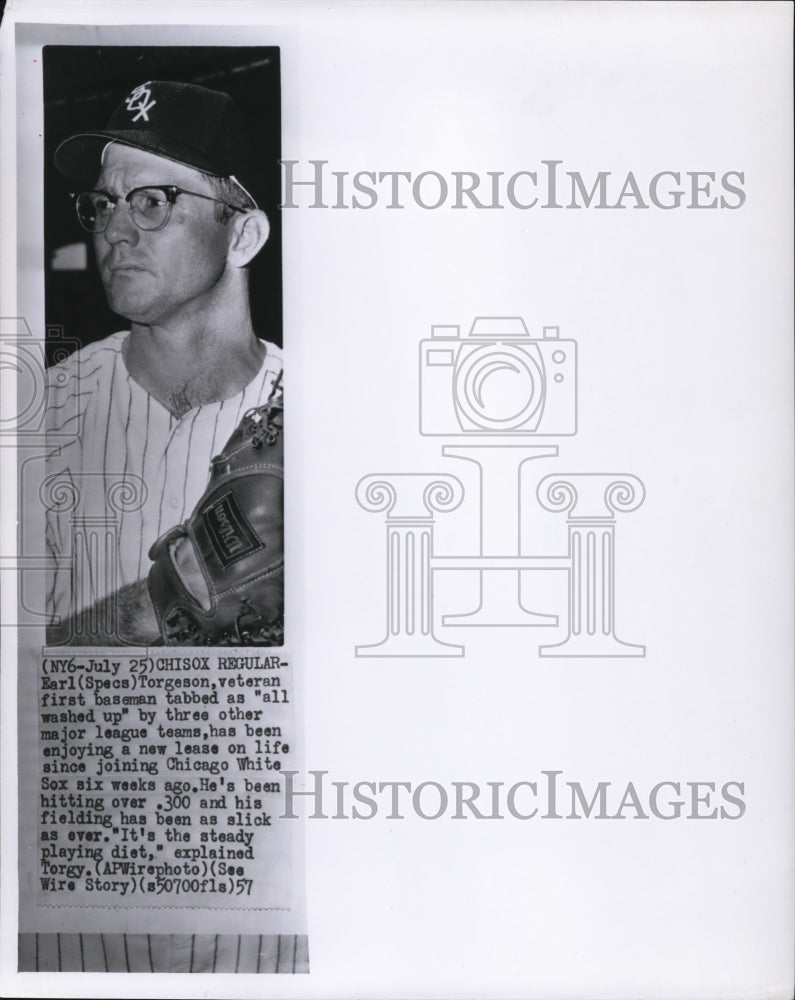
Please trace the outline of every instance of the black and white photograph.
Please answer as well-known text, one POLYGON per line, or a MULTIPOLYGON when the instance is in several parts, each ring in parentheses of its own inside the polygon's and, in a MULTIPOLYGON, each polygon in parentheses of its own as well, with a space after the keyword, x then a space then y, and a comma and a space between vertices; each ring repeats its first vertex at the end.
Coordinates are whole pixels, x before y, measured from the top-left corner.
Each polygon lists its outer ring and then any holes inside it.
POLYGON ((281 116, 280 48, 271 32, 240 35, 207 31, 82 29, 74 26, 31 26, 21 33, 20 108, 36 108, 41 131, 28 131, 19 143, 21 245, 42 265, 23 272, 19 291, 31 310, 14 325, 22 405, 16 420, 21 504, 19 630, 20 891, 18 969, 36 973, 307 973, 299 824, 278 822, 286 771, 301 757, 292 662, 285 644, 284 387, 280 194, 281 116))
POLYGON ((792 5, 784 0, 467 0, 79 0, 12 0, 0 29, 0 994, 14 996, 455 1000, 790 1000, 793 994, 795 518, 792 5))
POLYGON ((283 570, 283 370, 281 347, 281 262, 278 200, 280 115, 278 48, 94 47, 77 45, 44 47, 46 320, 52 361, 75 342, 81 348, 48 369, 47 428, 57 446, 47 461, 48 551, 54 564, 47 602, 58 621, 47 637, 52 645, 283 645, 284 627, 283 570))

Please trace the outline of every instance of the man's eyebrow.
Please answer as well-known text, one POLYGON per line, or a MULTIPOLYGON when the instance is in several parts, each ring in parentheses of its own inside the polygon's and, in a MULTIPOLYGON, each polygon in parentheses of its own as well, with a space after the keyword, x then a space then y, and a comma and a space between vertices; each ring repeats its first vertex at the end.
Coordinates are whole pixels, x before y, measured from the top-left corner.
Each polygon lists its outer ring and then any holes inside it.
MULTIPOLYGON (((172 180, 164 180, 161 178, 156 180, 146 181, 139 181, 134 183, 125 189, 125 193, 134 190, 142 188, 164 188, 175 187, 182 188, 182 183, 172 180)), ((97 181, 94 190, 102 190, 108 193, 115 193, 121 189, 116 187, 111 182, 105 182, 104 188, 100 177, 97 181)), ((119 197, 125 197, 121 193, 119 197)))
POLYGON ((96 191, 100 191, 104 193, 116 195, 113 184, 107 180, 103 181, 101 175, 96 181, 92 189, 96 191))
POLYGON ((164 183, 150 182, 136 183, 129 187, 124 189, 115 185, 111 182, 102 182, 101 179, 96 182, 95 186, 92 190, 100 191, 106 194, 111 195, 115 198, 123 199, 129 192, 137 189, 154 187, 156 188, 178 186, 171 183, 164 183))

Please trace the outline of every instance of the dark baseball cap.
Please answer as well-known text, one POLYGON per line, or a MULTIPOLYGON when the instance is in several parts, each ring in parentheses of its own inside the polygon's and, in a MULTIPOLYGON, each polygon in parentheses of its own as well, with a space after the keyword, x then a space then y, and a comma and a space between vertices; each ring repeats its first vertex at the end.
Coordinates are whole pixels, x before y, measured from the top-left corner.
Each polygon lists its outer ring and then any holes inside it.
POLYGON ((94 183, 99 173, 103 150, 111 140, 156 154, 214 176, 232 178, 256 202, 252 190, 256 173, 251 147, 251 126, 228 94, 192 84, 160 81, 149 81, 134 88, 114 111, 105 129, 78 133, 61 142, 54 155, 55 165, 60 172, 71 179, 94 183))

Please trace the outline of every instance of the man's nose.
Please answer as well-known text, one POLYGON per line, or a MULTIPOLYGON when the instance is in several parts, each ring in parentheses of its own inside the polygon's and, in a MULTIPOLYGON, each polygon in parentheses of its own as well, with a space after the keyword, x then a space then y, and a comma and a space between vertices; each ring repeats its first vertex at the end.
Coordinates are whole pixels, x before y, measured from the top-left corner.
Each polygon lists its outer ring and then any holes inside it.
POLYGON ((111 245, 121 242, 127 242, 133 245, 138 242, 140 231, 132 220, 130 206, 124 199, 119 199, 112 212, 106 228, 102 234, 111 245))

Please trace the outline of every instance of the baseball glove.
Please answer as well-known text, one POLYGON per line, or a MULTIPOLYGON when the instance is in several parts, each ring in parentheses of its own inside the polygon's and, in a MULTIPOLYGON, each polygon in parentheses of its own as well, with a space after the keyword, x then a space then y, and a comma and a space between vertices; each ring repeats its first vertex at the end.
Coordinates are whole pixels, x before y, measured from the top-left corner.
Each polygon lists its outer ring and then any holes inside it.
POLYGON ((280 374, 265 405, 248 411, 220 454, 212 459, 208 486, 188 520, 160 537, 148 553, 153 562, 147 582, 165 645, 276 646, 283 645, 283 400, 280 374))

